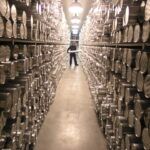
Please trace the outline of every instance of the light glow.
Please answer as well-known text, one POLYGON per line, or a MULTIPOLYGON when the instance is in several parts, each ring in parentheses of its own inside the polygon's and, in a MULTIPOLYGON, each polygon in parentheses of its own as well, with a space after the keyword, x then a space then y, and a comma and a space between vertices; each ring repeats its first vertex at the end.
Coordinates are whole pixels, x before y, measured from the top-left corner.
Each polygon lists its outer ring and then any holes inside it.
POLYGON ((76 0, 71 4, 71 6, 69 8, 69 12, 73 14, 78 14, 83 12, 83 9, 80 3, 76 0))
POLYGON ((79 27, 79 25, 72 25, 72 29, 78 29, 79 27))
POLYGON ((79 24, 80 23, 80 19, 75 15, 71 20, 71 23, 74 24, 79 24))
POLYGON ((72 34, 78 34, 78 29, 72 29, 72 34))

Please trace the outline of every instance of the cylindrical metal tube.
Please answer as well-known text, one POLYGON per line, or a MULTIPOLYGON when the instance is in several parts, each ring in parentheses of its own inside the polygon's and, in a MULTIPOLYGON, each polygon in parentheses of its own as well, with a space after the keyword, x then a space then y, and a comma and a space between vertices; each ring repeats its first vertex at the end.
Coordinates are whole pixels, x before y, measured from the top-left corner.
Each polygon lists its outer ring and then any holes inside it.
POLYGON ((7 20, 6 25, 6 37, 11 38, 13 34, 12 24, 10 20, 7 20))
POLYGON ((144 148, 148 150, 149 148, 150 150, 150 141, 149 143, 150 139, 150 136, 148 130, 148 128, 144 128, 143 131, 142 135, 142 139, 144 146, 144 148))
POLYGON ((139 119, 137 118, 135 118, 135 133, 136 137, 141 137, 142 133, 142 131, 144 127, 143 117, 139 119))
POLYGON ((0 14, 0 37, 6 36, 5 35, 5 25, 4 20, 0 14))
POLYGON ((130 67, 134 68, 135 67, 135 63, 137 51, 136 49, 128 49, 127 54, 127 58, 126 63, 127 61, 127 66, 130 67))
POLYGON ((15 5, 13 4, 11 7, 11 18, 15 23, 17 19, 17 10, 15 5))
POLYGON ((143 28, 142 33, 142 42, 147 42, 149 39, 150 30, 150 26, 149 21, 145 21, 147 22, 144 22, 142 28, 143 28))
POLYGON ((12 103, 11 94, 9 93, 0 93, 0 107, 1 109, 6 111, 10 111, 12 103))
POLYGON ((142 35, 141 28, 140 24, 137 23, 134 27, 134 31, 133 42, 138 43, 136 42, 140 42, 141 38, 141 33, 142 35))
POLYGON ((128 42, 132 42, 133 41, 134 33, 134 29, 132 25, 129 25, 128 30, 127 36, 127 40, 128 42))
POLYGON ((126 134, 125 141, 126 149, 129 150, 131 149, 131 145, 134 143, 141 143, 141 139, 134 136, 136 135, 132 134, 126 134))
POLYGON ((142 73, 146 73, 148 70, 148 63, 150 59, 150 52, 143 51, 145 52, 142 52, 140 60, 140 70, 142 73))
POLYGON ((145 74, 140 71, 139 71, 137 75, 137 88, 138 92, 142 92, 143 90, 144 84, 145 74))
POLYGON ((132 68, 131 67, 127 67, 127 81, 129 84, 132 80, 132 68))
POLYGON ((150 98, 150 74, 147 74, 144 80, 144 93, 146 98, 150 98))
POLYGON ((135 98, 136 99, 135 102, 135 114, 137 118, 141 118, 142 114, 143 116, 144 110, 145 110, 150 106, 150 102, 145 100, 140 99, 139 101, 137 97, 137 99, 135 98))

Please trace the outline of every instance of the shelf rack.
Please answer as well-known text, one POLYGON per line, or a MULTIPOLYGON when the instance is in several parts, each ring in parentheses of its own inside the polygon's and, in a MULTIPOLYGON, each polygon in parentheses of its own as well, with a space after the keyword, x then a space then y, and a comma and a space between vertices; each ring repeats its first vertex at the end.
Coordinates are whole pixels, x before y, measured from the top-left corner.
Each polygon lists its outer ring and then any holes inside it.
MULTIPOLYGON (((69 43, 63 43, 59 41, 52 41, 48 42, 44 41, 28 40, 24 39, 10 38, 8 38, 0 37, 0 44, 5 44, 5 43, 9 44, 8 43, 13 45, 16 44, 25 44, 29 45, 33 44, 42 45, 69 45, 69 43)), ((90 44, 81 44, 82 46, 86 46, 101 47, 105 47, 120 48, 128 48, 143 49, 146 47, 150 47, 150 43, 94 43, 90 44)))
POLYGON ((88 46, 101 47, 105 47, 120 48, 131 48, 140 49, 144 49, 146 47, 150 47, 150 43, 94 43, 92 44, 81 44, 84 46, 88 46))
POLYGON ((49 42, 41 41, 30 40, 22 39, 8 38, 4 38, 0 37, 0 44, 13 44, 11 45, 20 44, 35 45, 33 44, 38 45, 69 45, 69 43, 64 43, 57 41, 53 41, 49 42))

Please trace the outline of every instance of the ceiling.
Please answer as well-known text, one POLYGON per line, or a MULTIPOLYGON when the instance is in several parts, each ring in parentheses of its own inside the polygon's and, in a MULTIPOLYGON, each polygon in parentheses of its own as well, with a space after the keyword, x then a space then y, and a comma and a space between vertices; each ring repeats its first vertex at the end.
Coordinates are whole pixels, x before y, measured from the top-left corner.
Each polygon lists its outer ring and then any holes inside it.
MULTIPOLYGON (((94 0, 78 0, 78 2, 80 2, 84 10, 82 14, 80 16, 81 20, 80 27, 80 29, 89 11, 92 4, 92 1, 94 0)), ((70 21, 72 17, 72 14, 69 13, 68 9, 72 2, 74 2, 74 0, 62 0, 63 2, 63 6, 64 12, 66 16, 67 21, 70 27, 71 27, 71 22, 70 21)))

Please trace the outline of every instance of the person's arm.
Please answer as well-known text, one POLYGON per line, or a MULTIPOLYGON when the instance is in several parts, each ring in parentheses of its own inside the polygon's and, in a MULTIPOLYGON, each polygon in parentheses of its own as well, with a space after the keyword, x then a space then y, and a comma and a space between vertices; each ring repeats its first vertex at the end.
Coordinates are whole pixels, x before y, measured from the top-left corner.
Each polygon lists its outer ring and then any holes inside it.
POLYGON ((70 47, 67 49, 67 53, 69 53, 70 47))

